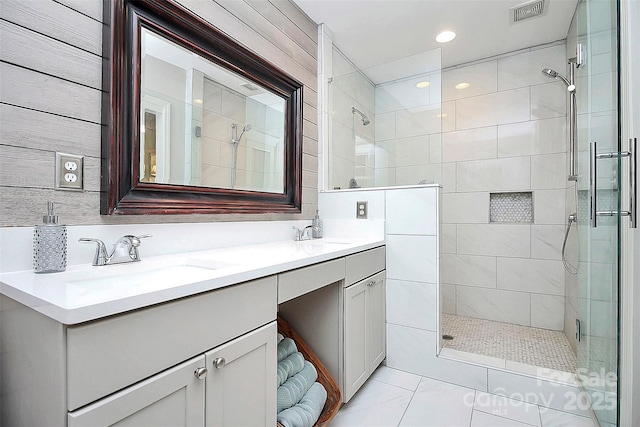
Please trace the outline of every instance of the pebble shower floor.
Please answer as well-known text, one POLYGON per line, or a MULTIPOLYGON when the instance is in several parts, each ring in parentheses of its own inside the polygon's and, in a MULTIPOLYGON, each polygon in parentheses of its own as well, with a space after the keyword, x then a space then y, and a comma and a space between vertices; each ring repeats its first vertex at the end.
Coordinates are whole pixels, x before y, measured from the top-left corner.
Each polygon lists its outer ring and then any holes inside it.
POLYGON ((444 347, 466 352, 484 355, 545 368, 574 373, 576 372, 576 357, 568 341, 563 332, 467 317, 447 314, 443 314, 441 329, 443 335, 452 335, 454 340, 442 340, 444 347))

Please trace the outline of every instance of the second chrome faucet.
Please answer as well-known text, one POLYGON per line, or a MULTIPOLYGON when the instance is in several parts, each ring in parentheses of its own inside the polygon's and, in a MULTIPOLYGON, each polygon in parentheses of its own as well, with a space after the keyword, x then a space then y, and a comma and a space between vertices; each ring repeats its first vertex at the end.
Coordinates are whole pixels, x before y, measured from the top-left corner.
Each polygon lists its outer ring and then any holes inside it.
POLYGON ((313 230, 317 228, 317 226, 315 226, 309 225, 300 230, 297 226, 292 226, 292 228, 296 231, 294 239, 296 241, 300 241, 309 240, 313 239, 311 234, 313 230))

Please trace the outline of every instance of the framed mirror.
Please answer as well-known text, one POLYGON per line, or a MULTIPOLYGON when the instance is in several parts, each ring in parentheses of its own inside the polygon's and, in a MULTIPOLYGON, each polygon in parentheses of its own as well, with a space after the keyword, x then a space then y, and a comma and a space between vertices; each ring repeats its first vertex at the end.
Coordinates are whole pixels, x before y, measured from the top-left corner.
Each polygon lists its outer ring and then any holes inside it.
POLYGON ((270 212, 299 213, 301 209, 302 107, 302 84, 173 1, 129 0, 105 1, 105 25, 104 45, 103 145, 101 214, 265 213, 270 212))

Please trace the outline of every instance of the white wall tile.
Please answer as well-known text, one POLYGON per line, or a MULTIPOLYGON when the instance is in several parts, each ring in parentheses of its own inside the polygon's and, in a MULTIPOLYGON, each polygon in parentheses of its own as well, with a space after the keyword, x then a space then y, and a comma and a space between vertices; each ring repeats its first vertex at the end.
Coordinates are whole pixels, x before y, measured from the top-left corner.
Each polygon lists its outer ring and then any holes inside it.
POLYGON ((565 191, 561 189, 554 190, 536 190, 533 192, 534 214, 534 224, 555 224, 557 225, 566 224, 567 218, 564 211, 565 200, 564 197, 565 191))
POLYGON ((392 234, 405 234, 436 235, 438 225, 437 222, 437 210, 438 188, 413 188, 411 189, 394 189, 386 190, 386 221, 387 233, 392 234))
POLYGON ((440 105, 434 106, 427 106, 419 108, 415 108, 396 112, 396 138, 406 138, 415 136, 432 134, 441 132, 441 115, 440 105))
POLYGON ((440 283, 440 292, 442 303, 442 312, 449 314, 456 314, 456 285, 451 285, 444 283, 440 283))
POLYGON ((497 92, 497 61, 487 61, 468 66, 447 70, 442 73, 442 101, 448 101, 497 92), (460 83, 468 83, 469 87, 460 90, 454 87, 460 83))
POLYGON ((565 292, 564 287, 564 268, 561 261, 549 260, 506 258, 498 258, 497 269, 497 278, 498 288, 502 289, 553 295, 564 296, 565 292))
POLYGON ((441 134, 433 134, 429 136, 429 162, 435 164, 442 163, 442 141, 441 134))
POLYGON ((522 292, 518 292, 463 286, 457 286, 456 293, 456 309, 458 315, 473 317, 528 326, 530 326, 530 294, 522 292))
POLYGON ((318 198, 321 217, 328 219, 355 219, 356 213, 356 201, 368 201, 368 219, 373 220, 385 220, 385 197, 384 190, 350 190, 345 191, 320 192, 318 198))
POLYGON ((424 370, 424 365, 436 358, 436 340, 437 334, 431 331, 396 325, 387 323, 387 352, 386 365, 389 367, 421 375, 424 370))
POLYGON ((396 115, 394 111, 390 113, 378 114, 375 115, 375 135, 376 141, 378 141, 394 139, 396 135, 396 115))
POLYGON ((489 159, 497 157, 497 127, 493 126, 450 132, 442 134, 442 154, 444 162, 450 162, 470 160, 489 159))
POLYGON ((565 226, 559 225, 531 225, 531 257, 539 259, 561 260, 561 254, 565 231, 565 226))
POLYGON ((436 183, 442 182, 442 175, 443 165, 439 164, 428 164, 430 165, 411 166, 397 167, 395 172, 396 178, 396 185, 415 185, 424 180, 430 181, 436 183))
POLYGON ((555 154, 531 156, 531 189, 555 189, 566 188, 567 184, 566 161, 566 154, 555 154))
POLYGON ((440 237, 440 250, 441 254, 452 254, 457 252, 456 235, 456 224, 441 224, 440 237))
POLYGON ((548 77, 542 74, 541 70, 545 68, 551 68, 564 75, 568 75, 567 70, 567 63, 565 49, 567 48, 562 44, 509 56, 498 59, 498 90, 505 90, 538 84, 547 83, 551 81, 548 77))
POLYGON ((459 224, 457 227, 457 250, 459 254, 494 256, 520 257, 527 258, 530 256, 530 226, 526 225, 490 224, 485 225, 477 224, 459 224))
POLYGON ((386 265, 387 269, 387 278, 422 282, 437 283, 437 263, 438 255, 436 245, 436 237, 430 236, 396 235, 387 235, 386 265))
MULTIPOLYGON (((456 101, 456 127, 458 130, 505 124, 526 121, 530 119, 529 94, 529 88, 517 89, 478 96, 472 98, 460 99, 456 101)), ((550 103, 551 108, 554 104, 550 103)))
POLYGON ((457 163, 457 192, 482 191, 495 191, 528 190, 530 187, 530 162, 529 157, 515 157, 509 158, 483 160, 460 162, 457 163))
POLYGON ((566 119, 563 117, 529 121, 518 123, 498 126, 498 157, 508 157, 541 154, 562 153, 566 152, 567 148, 566 119))
POLYGON ((442 169, 441 183, 443 187, 443 193, 448 193, 457 191, 457 177, 456 179, 457 171, 457 163, 448 163, 446 164, 442 164, 442 169))
POLYGON ((442 199, 442 222, 447 224, 456 223, 476 223, 487 224, 489 221, 489 192, 474 192, 472 193, 453 193, 443 194, 442 199))
POLYGON ((531 120, 555 117, 562 117, 566 116, 567 108, 567 102, 568 92, 564 83, 560 81, 531 86, 531 120))
POLYGON ((421 329, 430 330, 436 332, 436 309, 437 305, 436 298, 436 284, 396 280, 388 278, 386 288, 386 318, 388 323, 421 329))
POLYGON ((452 254, 443 254, 441 258, 441 282, 443 283, 492 288, 497 288, 497 262, 495 257, 462 255, 452 254))
POLYGON ((535 327, 560 331, 564 330, 564 318, 565 300, 564 296, 550 295, 531 294, 531 326, 535 327))
POLYGON ((455 131, 456 127, 455 119, 456 115, 455 105, 456 105, 455 101, 450 101, 448 102, 443 102, 441 106, 441 119, 442 132, 448 132, 455 131))

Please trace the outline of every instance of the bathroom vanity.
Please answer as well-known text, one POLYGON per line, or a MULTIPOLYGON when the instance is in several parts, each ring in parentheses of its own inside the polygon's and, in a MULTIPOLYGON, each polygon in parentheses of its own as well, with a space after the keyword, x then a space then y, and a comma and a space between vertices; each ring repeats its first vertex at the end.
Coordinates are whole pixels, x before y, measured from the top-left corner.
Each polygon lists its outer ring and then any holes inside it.
POLYGON ((66 272, 53 275, 34 275, 31 271, 0 274, 2 329, 2 425, 150 425, 163 424, 197 426, 276 425, 276 319, 280 307, 281 314, 306 339, 340 385, 347 400, 385 357, 384 279, 385 257, 384 242, 376 240, 333 241, 321 239, 302 242, 282 242, 150 258, 135 265, 100 267, 71 267, 66 272))

